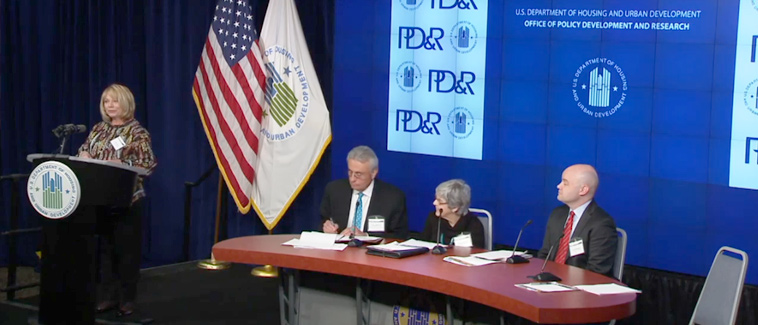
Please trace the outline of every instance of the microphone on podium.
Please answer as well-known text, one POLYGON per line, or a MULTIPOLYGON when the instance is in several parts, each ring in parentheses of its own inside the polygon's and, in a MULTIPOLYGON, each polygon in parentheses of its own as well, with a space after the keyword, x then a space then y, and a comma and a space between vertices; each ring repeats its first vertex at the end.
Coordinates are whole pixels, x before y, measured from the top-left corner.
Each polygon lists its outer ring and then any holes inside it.
POLYGON ((525 257, 519 255, 515 255, 516 253, 517 246, 520 240, 520 238, 525 228, 530 225, 533 221, 531 219, 526 222, 526 223, 521 229, 518 235, 517 240, 515 243, 511 257, 507 258, 506 261, 507 264, 517 264, 528 263, 530 259, 524 258, 525 257))
POLYGON ((86 126, 81 124, 77 125, 71 124, 62 124, 52 130, 52 131, 55 136, 59 138, 63 136, 67 136, 73 134, 86 132, 87 128, 86 126))
POLYGON ((443 210, 439 209, 438 221, 437 234, 437 243, 435 247, 431 250, 432 254, 439 255, 439 254, 443 254, 447 252, 447 250, 444 246, 440 245, 440 227, 442 216, 441 218, 443 210))
POLYGON ((541 269, 541 273, 528 277, 538 281, 561 281, 561 278, 553 274, 548 272, 544 272, 546 265, 547 261, 548 261, 552 251, 555 246, 555 244, 559 244, 561 239, 566 235, 562 234, 558 239, 557 243, 553 244, 550 248, 541 269))

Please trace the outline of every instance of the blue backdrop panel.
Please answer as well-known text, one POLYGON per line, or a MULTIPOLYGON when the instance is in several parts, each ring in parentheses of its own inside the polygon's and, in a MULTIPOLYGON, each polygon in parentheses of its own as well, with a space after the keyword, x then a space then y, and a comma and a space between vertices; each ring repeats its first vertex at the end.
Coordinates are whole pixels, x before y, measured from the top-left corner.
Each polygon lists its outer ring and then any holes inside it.
MULTIPOLYGON (((391 57, 392 7, 408 4, 407 0, 394 0, 368 5, 343 0, 336 3, 337 26, 344 26, 336 41, 336 85, 333 119, 335 130, 333 175, 344 175, 344 156, 353 145, 364 144, 372 146, 380 157, 380 177, 401 187, 407 193, 411 230, 420 231, 432 204, 434 187, 442 181, 460 176, 472 185, 473 206, 489 209, 494 215, 494 242, 512 245, 521 225, 530 218, 535 221, 522 240, 525 247, 540 248, 548 213, 558 204, 556 187, 563 169, 574 163, 588 163, 596 166, 602 178, 597 200, 629 234, 627 263, 705 276, 713 254, 720 245, 732 245, 753 254, 758 253, 758 245, 748 229, 758 229, 750 204, 758 198, 756 191, 728 187, 729 177, 738 8, 739 0, 549 1, 457 1, 459 13, 466 16, 474 3, 488 10, 487 44, 482 161, 387 151, 388 96, 393 76, 388 72, 391 57), (611 78, 608 106, 589 106, 586 81, 595 67, 602 77, 604 67, 611 78), (596 23, 631 22, 630 28, 596 28, 596 23), (687 30, 662 30, 660 23, 683 23, 687 30), (669 17, 675 11, 698 11, 694 16, 669 17), (364 120, 363 113, 372 120, 361 127, 351 126, 352 121, 364 120), (545 14, 530 9, 566 9, 561 13, 545 14), (529 20, 540 21, 545 27, 530 25, 529 20), (575 22, 575 27, 559 27, 566 22, 575 22), (606 16, 592 16, 604 9, 606 16)), ((456 1, 424 0, 413 5, 438 8, 456 1)), ((409 135, 407 146, 427 146, 433 143, 418 142, 418 135, 409 135)), ((758 283, 758 271, 750 269, 747 282, 758 283)), ((409 57, 422 61, 429 55, 412 52, 409 57)), ((434 24, 434 18, 424 17, 423 24, 434 24)))

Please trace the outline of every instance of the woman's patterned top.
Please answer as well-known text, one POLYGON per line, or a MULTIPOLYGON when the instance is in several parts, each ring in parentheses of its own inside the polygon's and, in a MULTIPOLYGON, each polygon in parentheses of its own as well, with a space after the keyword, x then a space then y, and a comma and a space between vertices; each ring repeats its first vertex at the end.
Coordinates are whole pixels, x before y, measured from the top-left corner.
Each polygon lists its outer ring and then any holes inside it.
MULTIPOLYGON (((92 158, 101 160, 118 159, 124 163, 129 165, 143 168, 147 170, 149 175, 152 173, 157 164, 154 154, 151 147, 151 139, 147 130, 141 126, 137 120, 133 119, 121 125, 115 126, 105 122, 99 122, 92 129, 86 140, 78 150, 79 154, 86 151, 92 158), (120 150, 116 150, 110 142, 120 136, 125 144, 120 150)), ((142 177, 138 177, 138 179, 132 199, 132 203, 145 196, 142 177)))

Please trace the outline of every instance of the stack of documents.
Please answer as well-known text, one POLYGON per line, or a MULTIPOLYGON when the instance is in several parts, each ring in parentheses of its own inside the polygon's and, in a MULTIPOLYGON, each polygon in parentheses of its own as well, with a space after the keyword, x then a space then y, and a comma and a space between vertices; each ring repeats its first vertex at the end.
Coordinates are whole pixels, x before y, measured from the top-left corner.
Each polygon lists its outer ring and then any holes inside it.
POLYGON ((375 245, 371 246, 372 248, 373 249, 387 251, 399 251, 414 250, 418 248, 419 247, 425 247, 423 246, 416 246, 406 245, 403 243, 397 242, 393 242, 388 244, 375 245))
POLYGON ((477 257, 472 255, 466 257, 460 256, 447 256, 442 260, 455 264, 465 266, 480 266, 489 264, 498 263, 498 261, 494 260, 489 260, 477 257))
POLYGON ((578 290, 577 288, 570 286, 558 283, 559 282, 533 282, 535 283, 516 284, 515 286, 526 289, 531 291, 542 292, 558 292, 573 291, 578 290))
POLYGON ((536 282, 532 283, 518 284, 514 286, 537 292, 560 292, 580 290, 599 295, 630 293, 641 293, 641 291, 614 283, 589 285, 579 285, 571 286, 555 282, 536 282))
POLYGON ((305 231, 301 233, 299 240, 297 237, 282 244, 296 247, 297 248, 307 248, 329 250, 336 250, 340 251, 345 249, 348 245, 344 244, 335 244, 338 234, 330 234, 319 232, 305 231))
MULTIPOLYGON (((406 242, 398 243, 403 246, 418 247, 424 247, 430 249, 431 249, 438 245, 434 242, 430 242, 413 239, 408 240, 404 241, 406 242)), ((446 245, 441 245, 441 246, 445 247, 449 247, 446 245)))
POLYGON ((607 284, 583 285, 575 285, 574 287, 581 290, 595 294, 600 295, 612 294, 627 293, 641 293, 642 291, 613 283, 607 284))
MULTIPOLYGON (((354 236, 353 238, 360 240, 362 242, 375 244, 380 242, 384 239, 382 237, 364 236, 354 236)), ((335 242, 339 243, 343 243, 348 242, 352 239, 349 235, 341 235, 336 238, 335 242)))
MULTIPOLYGON (((470 255, 472 256, 483 259, 494 261, 502 261, 514 255, 512 250, 500 250, 496 251, 492 251, 474 254, 470 255)), ((516 252, 515 255, 520 255, 526 258, 532 257, 523 250, 522 252, 516 252)))
POLYGON ((426 247, 408 246, 404 245, 398 242, 388 243, 390 244, 368 246, 366 253, 372 255, 394 258, 401 258, 413 256, 426 253, 430 250, 426 247))

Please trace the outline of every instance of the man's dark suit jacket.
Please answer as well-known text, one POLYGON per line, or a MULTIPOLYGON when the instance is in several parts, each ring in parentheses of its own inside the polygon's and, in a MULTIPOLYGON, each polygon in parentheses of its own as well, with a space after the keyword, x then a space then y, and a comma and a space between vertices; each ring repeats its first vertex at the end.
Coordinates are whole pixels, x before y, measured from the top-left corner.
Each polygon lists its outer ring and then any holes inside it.
MULTIPOLYGON (((612 273, 617 247, 617 235, 615 222, 609 214, 605 211, 593 200, 586 209, 570 239, 582 238, 585 253, 577 256, 567 258, 566 264, 575 266, 613 277, 612 273)), ((570 209, 566 204, 554 209, 550 215, 547 225, 542 247, 538 254, 538 258, 545 258, 551 246, 555 245, 550 255, 550 260, 554 260, 558 250, 559 242, 558 238, 562 235, 570 209)))
MULTIPOLYGON (((380 215, 385 218, 385 233, 370 233, 374 236, 393 238, 406 239, 408 235, 408 221, 405 195, 403 191, 391 184, 382 181, 374 178, 374 187, 366 216, 380 215)), ((322 223, 330 218, 340 226, 338 232, 343 231, 347 226, 350 210, 351 200, 355 199, 353 195, 353 191, 347 179, 338 179, 327 184, 321 204, 321 211, 322 223)), ((365 221, 363 231, 367 228, 368 220, 365 221)))

